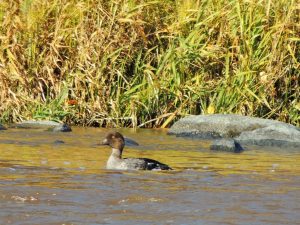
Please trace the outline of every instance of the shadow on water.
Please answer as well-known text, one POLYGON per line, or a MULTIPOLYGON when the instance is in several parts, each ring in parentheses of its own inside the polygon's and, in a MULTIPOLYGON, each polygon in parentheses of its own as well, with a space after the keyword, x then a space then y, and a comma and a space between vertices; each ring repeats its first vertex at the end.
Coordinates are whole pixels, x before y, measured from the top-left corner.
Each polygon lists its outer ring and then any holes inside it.
POLYGON ((138 142, 138 146, 127 146, 124 153, 124 157, 146 157, 155 159, 174 167, 174 171, 161 172, 141 171, 112 171, 104 169, 110 150, 107 146, 98 146, 107 131, 103 129, 89 128, 74 128, 72 133, 56 133, 39 130, 25 130, 11 129, 0 133, 0 218, 1 224, 250 224, 297 224, 300 220, 299 212, 300 188, 300 153, 296 151, 292 152, 252 149, 239 154, 208 151, 209 142, 179 138, 167 135, 165 130, 143 129, 139 130, 121 129, 125 136, 138 142))

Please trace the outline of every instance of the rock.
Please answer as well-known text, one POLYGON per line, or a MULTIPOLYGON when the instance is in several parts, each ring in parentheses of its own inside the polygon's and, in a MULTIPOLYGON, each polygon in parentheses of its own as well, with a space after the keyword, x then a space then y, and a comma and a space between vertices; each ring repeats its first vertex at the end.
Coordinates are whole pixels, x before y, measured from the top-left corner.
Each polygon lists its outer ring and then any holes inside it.
POLYGON ((268 119, 264 119, 252 117, 230 114, 227 115, 219 114, 213 115, 205 115, 189 116, 181 119, 174 124, 167 133, 172 135, 210 139, 211 138, 233 138, 241 144, 247 144, 263 146, 270 146, 299 148, 300 151, 300 129, 292 125, 277 121, 268 119))
POLYGON ((55 140, 53 143, 56 145, 64 144, 65 142, 61 140, 55 140))
POLYGON ((227 139, 221 138, 223 139, 217 139, 213 141, 210 147, 211 150, 222 151, 232 152, 239 153, 244 150, 243 149, 242 146, 236 141, 233 139, 227 139))
POLYGON ((72 130, 70 126, 66 124, 59 124, 60 125, 53 127, 55 128, 50 129, 54 132, 71 132, 72 130))
POLYGON ((70 126, 66 124, 59 123, 54 121, 38 121, 28 120, 30 121, 25 121, 20 123, 14 124, 10 127, 16 128, 33 129, 45 129, 49 131, 60 132, 68 132, 72 131, 70 126))
POLYGON ((125 145, 128 146, 138 146, 139 144, 137 142, 132 139, 125 137, 124 136, 125 141, 125 145))
POLYGON ((12 127, 17 128, 34 129, 38 129, 49 128, 61 125, 60 123, 53 121, 38 121, 28 120, 30 121, 25 121, 15 124, 12 125, 12 127))
POLYGON ((278 126, 273 125, 266 127, 257 129, 252 131, 247 131, 243 132, 238 136, 236 140, 237 140, 241 143, 245 144, 256 145, 282 147, 289 146, 295 148, 299 147, 300 149, 300 131, 297 129, 293 129, 282 126, 278 126))
POLYGON ((0 130, 6 130, 6 126, 5 128, 1 123, 0 125, 0 130))

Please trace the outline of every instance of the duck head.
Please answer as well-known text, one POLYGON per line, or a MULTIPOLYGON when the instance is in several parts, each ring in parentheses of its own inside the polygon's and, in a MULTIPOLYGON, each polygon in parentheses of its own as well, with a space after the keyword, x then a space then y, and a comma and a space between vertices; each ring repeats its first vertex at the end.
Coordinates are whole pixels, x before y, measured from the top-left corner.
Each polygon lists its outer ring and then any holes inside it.
POLYGON ((121 153, 125 145, 125 141, 124 138, 121 133, 113 131, 114 132, 109 132, 106 136, 104 140, 102 141, 102 145, 108 145, 114 149, 117 149, 121 151, 121 153))

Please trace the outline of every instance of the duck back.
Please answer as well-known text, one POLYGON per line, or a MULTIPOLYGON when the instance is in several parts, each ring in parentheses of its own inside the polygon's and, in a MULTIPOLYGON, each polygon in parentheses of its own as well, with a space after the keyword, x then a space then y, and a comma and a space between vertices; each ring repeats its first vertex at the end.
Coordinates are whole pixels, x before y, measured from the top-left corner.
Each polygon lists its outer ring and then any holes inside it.
POLYGON ((130 167, 131 169, 146 170, 173 170, 168 165, 161 163, 158 161, 152 159, 144 158, 124 158, 124 163, 130 167))

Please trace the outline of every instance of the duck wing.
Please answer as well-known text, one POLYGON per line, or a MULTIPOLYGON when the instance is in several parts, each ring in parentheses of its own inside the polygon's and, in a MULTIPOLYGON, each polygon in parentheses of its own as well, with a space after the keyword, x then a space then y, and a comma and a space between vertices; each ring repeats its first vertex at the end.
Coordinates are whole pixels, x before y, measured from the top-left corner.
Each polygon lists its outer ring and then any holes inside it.
POLYGON ((147 170, 172 170, 172 168, 167 165, 155 160, 146 158, 124 158, 124 162, 131 168, 129 169, 147 170))

